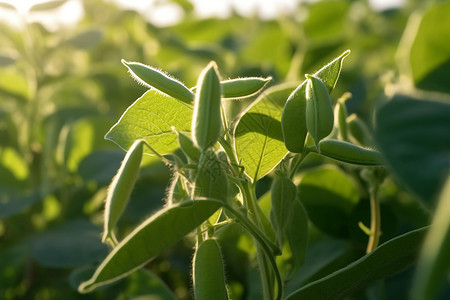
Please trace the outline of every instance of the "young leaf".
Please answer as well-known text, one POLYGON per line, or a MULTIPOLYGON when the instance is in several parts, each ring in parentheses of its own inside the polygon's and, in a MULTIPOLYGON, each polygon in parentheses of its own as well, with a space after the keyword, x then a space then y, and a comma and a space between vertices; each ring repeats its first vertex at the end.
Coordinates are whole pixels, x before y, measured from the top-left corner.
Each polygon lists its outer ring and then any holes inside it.
POLYGON ((79 287, 79 292, 86 293, 91 291, 98 287, 112 282, 124 277, 134 271, 145 265, 164 250, 173 245, 179 240, 198 226, 221 207, 221 203, 217 201, 204 199, 194 201, 189 200, 161 211, 145 221, 135 229, 113 249, 96 270, 91 279, 83 283, 79 287))
MULTIPOLYGON (((124 149, 128 149, 135 140, 142 139, 146 140, 148 144, 160 154, 166 154, 171 153, 179 147, 177 139, 177 134, 172 129, 174 126, 177 130, 189 132, 192 120, 192 109, 187 105, 170 97, 158 92, 154 90, 149 90, 126 110, 117 123, 110 129, 105 138, 114 142, 124 149)), ((146 148, 146 153, 153 155, 153 153, 146 148)))
POLYGON ((306 75, 307 79, 306 94, 306 124, 309 133, 313 139, 317 149, 320 152, 319 142, 331 133, 334 123, 334 115, 331 100, 326 87, 321 80, 314 76, 306 75))
POLYGON ((287 153, 283 140, 281 128, 281 113, 287 98, 294 88, 293 84, 287 84, 272 87, 268 89, 256 99, 254 103, 248 108, 237 124, 234 135, 235 137, 235 147, 238 158, 243 167, 246 174, 255 182, 275 168, 287 153))
MULTIPOLYGON (((288 150, 295 153, 301 153, 305 144, 306 130, 306 85, 307 81, 306 80, 296 88, 289 97, 283 110, 282 116, 281 118, 283 138, 288 150)), ((326 87, 329 94, 334 89, 340 74, 344 58, 350 54, 350 50, 345 51, 345 52, 315 73, 313 76, 321 80, 326 87)))
POLYGON ((336 300, 352 294, 356 291, 365 287, 371 283, 381 279, 387 278, 401 271, 415 262, 419 252, 421 243, 428 228, 421 228, 407 233, 397 237, 383 244, 367 255, 359 259, 346 267, 316 281, 310 283, 287 296, 286 300, 303 299, 321 299, 336 300))
POLYGON ((152 87, 174 98, 186 103, 190 104, 194 98, 194 94, 187 87, 177 80, 170 77, 158 70, 149 66, 140 63, 134 62, 127 62, 124 60, 121 62, 129 69, 130 73, 134 79, 140 83, 149 87, 152 87))
POLYGON ((192 131, 194 144, 203 151, 208 148, 213 146, 217 141, 222 130, 221 103, 221 89, 217 67, 218 66, 212 61, 202 72, 198 80, 198 90, 196 93, 194 101, 194 107, 192 123, 192 131))

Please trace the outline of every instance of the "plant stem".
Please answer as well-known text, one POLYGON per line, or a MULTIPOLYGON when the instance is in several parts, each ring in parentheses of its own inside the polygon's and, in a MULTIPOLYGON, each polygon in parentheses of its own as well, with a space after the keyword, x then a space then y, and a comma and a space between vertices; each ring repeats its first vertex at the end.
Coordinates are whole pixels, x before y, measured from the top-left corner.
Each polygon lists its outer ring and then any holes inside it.
POLYGON ((310 151, 308 148, 304 147, 301 154, 298 157, 298 155, 294 158, 293 167, 291 168, 289 178, 292 180, 295 175, 297 169, 301 163, 306 157, 310 151))
POLYGON ((380 225, 380 209, 379 202, 377 198, 378 185, 375 185, 370 188, 369 194, 370 192, 370 203, 371 219, 370 230, 371 234, 370 234, 368 243, 366 253, 370 253, 372 251, 378 246, 379 242, 379 238, 381 234, 380 225))

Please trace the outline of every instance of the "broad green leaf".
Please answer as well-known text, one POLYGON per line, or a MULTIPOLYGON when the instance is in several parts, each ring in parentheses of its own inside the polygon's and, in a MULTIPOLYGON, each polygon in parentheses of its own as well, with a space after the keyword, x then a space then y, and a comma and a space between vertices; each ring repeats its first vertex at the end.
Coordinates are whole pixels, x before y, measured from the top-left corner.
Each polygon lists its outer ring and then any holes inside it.
POLYGON ((448 140, 450 129, 450 103, 448 98, 438 98, 433 94, 416 91, 415 95, 397 94, 377 112, 375 136, 379 149, 398 180, 404 184, 424 201, 431 202, 437 195, 447 175, 450 171, 450 144, 448 140))
POLYGON ((349 236, 349 217, 359 200, 358 192, 354 183, 348 176, 337 168, 332 166, 324 166, 308 171, 302 176, 298 187, 299 197, 305 208, 312 223, 327 234, 336 237, 345 238, 349 236))
POLYGON ((44 233, 36 238, 32 245, 31 252, 32 257, 44 266, 56 268, 64 268, 78 266, 84 264, 98 262, 107 253, 107 249, 106 245, 102 244, 99 239, 101 232, 100 228, 85 220, 68 221, 61 226, 44 233))
POLYGON ((371 283, 381 279, 387 278, 403 270, 415 262, 420 250, 421 243, 428 228, 421 228, 407 233, 397 237, 383 244, 370 253, 347 266, 327 276, 310 283, 287 296, 287 300, 304 299, 326 300, 341 299, 365 287, 371 283))
POLYGON ((48 1, 40 3, 35 4, 30 8, 30 12, 37 12, 55 9, 59 7, 64 4, 68 0, 55 0, 53 1, 48 1))
POLYGON ((6 218, 24 212, 26 208, 30 206, 42 198, 36 193, 31 194, 27 195, 28 194, 15 193, 11 192, 5 194, 3 186, 0 186, 0 191, 2 191, 0 194, 0 218, 6 218))
POLYGON ((99 30, 94 29, 92 30, 88 30, 80 33, 68 39, 66 42, 67 43, 72 46, 76 48, 82 49, 86 49, 86 50, 90 49, 96 45, 100 42, 103 36, 103 33, 99 30))
MULTIPOLYGON (((106 135, 105 138, 114 142, 124 149, 128 149, 136 139, 145 139, 159 154, 167 154, 172 152, 178 148, 178 143, 177 134, 172 129, 173 126, 177 131, 190 132, 191 128, 192 114, 192 108, 185 104, 169 96, 163 94, 154 90, 148 90, 142 97, 137 100, 127 109, 118 122, 110 130, 106 135)), ((149 154, 154 154, 148 150, 144 150, 149 154)))
MULTIPOLYGON (((283 138, 288 150, 295 153, 301 153, 303 149, 307 132, 306 128, 306 87, 307 79, 293 91, 285 105, 283 110, 281 119, 283 138)), ((313 75, 322 81, 325 85, 329 93, 334 89, 340 74, 344 58, 350 54, 350 50, 348 50, 322 68, 313 75)))
POLYGON ((79 286, 79 291, 83 293, 87 293, 98 287, 112 282, 124 277, 148 263, 164 250, 173 245, 178 241, 197 227, 217 210, 221 207, 220 202, 209 200, 197 200, 193 201, 189 200, 167 209, 162 210, 145 221, 134 230, 123 240, 118 245, 104 260, 90 279, 79 286))
POLYGON ((235 130, 235 147, 240 164, 244 167, 245 173, 255 182, 275 168, 287 153, 283 140, 281 128, 281 113, 288 95, 292 92, 294 86, 290 84, 276 86, 268 89, 258 97, 255 101, 247 110, 240 120, 235 130))
POLYGON ((415 273, 415 277, 413 285, 412 300, 434 300, 437 293, 442 286, 447 277, 450 270, 450 261, 447 256, 450 252, 450 178, 449 176, 440 194, 439 201, 431 226, 424 243, 415 273))
POLYGON ((450 42, 449 44, 450 34, 450 3, 446 2, 433 5, 426 11, 421 21, 410 51, 410 61, 413 80, 417 87, 422 89, 429 90, 440 91, 450 93, 450 77, 447 75, 450 68, 450 42))

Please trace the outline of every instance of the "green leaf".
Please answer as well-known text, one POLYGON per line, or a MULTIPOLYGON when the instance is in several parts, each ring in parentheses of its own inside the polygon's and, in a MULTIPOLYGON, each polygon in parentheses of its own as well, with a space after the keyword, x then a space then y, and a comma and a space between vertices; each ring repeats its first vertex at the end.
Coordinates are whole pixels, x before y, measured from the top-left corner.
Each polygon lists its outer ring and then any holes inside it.
MULTIPOLYGON (((287 101, 283 110, 281 119, 283 138, 288 150, 295 153, 301 153, 303 149, 307 132, 306 119, 306 87, 307 79, 292 92, 287 101)), ((344 58, 350 54, 350 50, 348 50, 322 68, 313 75, 322 81, 327 88, 329 94, 334 89, 340 74, 344 58)))
POLYGON ((99 241, 99 237, 102 231, 98 227, 86 220, 68 221, 63 225, 40 235, 33 244, 31 250, 31 255, 41 264, 48 267, 59 268, 64 268, 78 266, 84 264, 98 262, 107 252, 107 247, 99 241))
POLYGON ((302 177, 298 187, 299 197, 305 208, 312 223, 324 232, 334 237, 345 238, 349 236, 349 217, 359 200, 358 192, 354 183, 347 175, 335 167, 331 166, 323 166, 306 172, 302 177))
POLYGON ((433 94, 416 91, 414 95, 395 94, 392 99, 379 109, 376 118, 377 127, 375 133, 377 144, 385 159, 398 179, 423 200, 430 202, 436 197, 447 175, 450 171, 450 144, 448 140, 450 129, 450 103, 447 97, 439 98, 433 94))
POLYGON ((220 202, 211 200, 199 200, 193 201, 189 200, 167 209, 162 210, 145 221, 135 229, 108 255, 97 269, 92 278, 79 286, 80 293, 87 293, 98 287, 112 282, 124 277, 148 263, 164 250, 172 246, 178 241, 197 227, 217 210, 221 207, 220 202))
POLYGON ((92 29, 93 30, 88 30, 78 34, 72 37, 66 41, 68 44, 76 48, 83 49, 87 50, 92 48, 100 42, 103 36, 103 34, 100 30, 92 29))
POLYGON ((427 10, 422 19, 419 26, 410 51, 410 62, 413 80, 417 87, 428 90, 440 91, 450 93, 450 78, 447 73, 450 67, 450 43, 448 42, 450 38, 450 18, 447 17, 450 15, 450 2, 433 5, 427 10))
POLYGON ((30 12, 38 12, 55 9, 59 7, 64 4, 68 0, 56 0, 54 1, 50 1, 39 3, 34 5, 30 8, 30 12))
POLYGON ((326 300, 341 299, 365 287, 371 283, 381 279, 387 278, 403 270, 415 262, 419 253, 421 243, 428 228, 421 228, 407 233, 397 237, 383 244, 370 253, 347 266, 327 276, 308 284, 287 296, 287 300, 304 299, 326 300))
MULTIPOLYGON (((128 149, 136 139, 145 139, 159 154, 168 154, 179 148, 177 134, 171 129, 174 127, 179 131, 190 132, 192 117, 192 108, 185 104, 169 96, 163 94, 154 90, 149 90, 140 98, 129 107, 121 117, 119 121, 114 125, 106 135, 105 138, 114 142, 124 149, 128 149)), ((147 149, 145 153, 154 154, 147 149)))
POLYGON ((9 55, 1 54, 0 57, 0 67, 5 67, 14 64, 16 62, 16 58, 9 55))
POLYGON ((415 277, 413 285, 412 300, 434 300, 437 293, 442 286, 448 275, 450 268, 450 261, 447 254, 450 253, 450 178, 449 176, 440 194, 439 201, 431 226, 424 243, 415 273, 415 277))
POLYGON ((281 115, 286 99, 293 89, 294 85, 279 85, 268 89, 258 97, 252 105, 247 110, 240 120, 235 130, 235 147, 240 164, 244 167, 245 173, 255 182, 275 168, 287 153, 287 150, 284 145, 281 127, 281 115))

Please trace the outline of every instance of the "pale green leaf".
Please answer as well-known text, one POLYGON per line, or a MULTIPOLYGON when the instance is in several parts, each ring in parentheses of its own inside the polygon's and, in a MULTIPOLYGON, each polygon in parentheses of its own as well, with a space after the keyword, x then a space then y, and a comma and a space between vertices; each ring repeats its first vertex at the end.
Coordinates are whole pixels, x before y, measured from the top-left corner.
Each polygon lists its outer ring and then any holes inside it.
MULTIPOLYGON (((118 122, 110 130, 106 135, 105 138, 114 142, 124 149, 128 149, 136 139, 145 139, 159 154, 167 154, 172 152, 178 148, 178 138, 172 127, 179 131, 190 132, 192 119, 192 108, 189 106, 171 97, 154 90, 148 90, 142 97, 137 100, 127 109, 118 122)), ((144 150, 149 154, 154 154, 148 149, 144 150)))
POLYGON ((244 168, 245 173, 255 182, 275 168, 287 153, 287 150, 284 144, 281 126, 281 114, 285 103, 289 95, 295 87, 291 84, 280 85, 270 88, 259 96, 240 119, 235 131, 235 146, 238 158, 240 163, 244 168))

